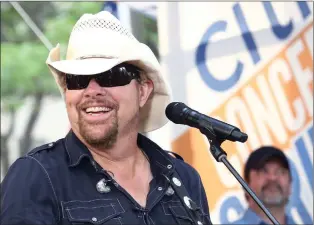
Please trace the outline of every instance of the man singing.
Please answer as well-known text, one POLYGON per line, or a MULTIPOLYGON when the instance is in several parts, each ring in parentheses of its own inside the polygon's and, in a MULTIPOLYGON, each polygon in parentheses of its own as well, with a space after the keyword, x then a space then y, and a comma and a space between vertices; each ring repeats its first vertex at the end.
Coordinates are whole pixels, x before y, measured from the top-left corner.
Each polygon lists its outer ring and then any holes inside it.
POLYGON ((84 14, 74 26, 68 44, 66 60, 60 60, 59 44, 49 53, 47 64, 64 98, 71 129, 65 137, 52 143, 37 147, 14 162, 3 181, 1 188, 1 224, 150 224, 211 224, 207 200, 200 176, 197 171, 183 161, 172 156, 141 133, 155 130, 166 124, 165 108, 170 103, 170 96, 167 84, 160 72, 160 65, 151 50, 145 45, 141 43, 111 14, 104 11, 94 15, 84 14))

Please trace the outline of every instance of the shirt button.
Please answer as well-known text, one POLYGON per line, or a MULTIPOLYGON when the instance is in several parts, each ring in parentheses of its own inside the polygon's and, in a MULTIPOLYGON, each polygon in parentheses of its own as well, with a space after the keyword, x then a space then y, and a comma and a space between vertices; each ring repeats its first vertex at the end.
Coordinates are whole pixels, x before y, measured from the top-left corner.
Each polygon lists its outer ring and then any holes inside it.
POLYGON ((202 222, 198 221, 197 222, 198 225, 202 225, 202 222))
POLYGON ((48 147, 52 147, 53 145, 53 143, 49 143, 48 146, 48 147))
POLYGON ((96 216, 95 218, 94 216, 92 219, 93 222, 96 222, 97 220, 96 216))
POLYGON ((170 169, 172 168, 172 165, 168 164, 170 165, 167 165, 167 168, 170 169))
POLYGON ((162 187, 158 187, 158 191, 162 191, 164 189, 162 187))

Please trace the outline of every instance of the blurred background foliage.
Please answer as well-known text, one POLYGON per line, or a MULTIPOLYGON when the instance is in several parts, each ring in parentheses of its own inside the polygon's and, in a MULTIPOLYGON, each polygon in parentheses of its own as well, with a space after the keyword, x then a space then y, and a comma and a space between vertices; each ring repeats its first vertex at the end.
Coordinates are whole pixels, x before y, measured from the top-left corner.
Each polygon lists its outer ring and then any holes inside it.
MULTIPOLYGON (((29 113, 24 131, 23 131, 18 144, 19 148, 19 156, 30 150, 33 142, 31 135, 32 131, 39 116, 41 107, 45 96, 52 96, 61 97, 58 89, 45 63, 48 55, 49 51, 25 22, 10 2, 1 2, 1 112, 7 114, 8 121, 6 121, 9 125, 5 133, 1 131, 1 157, 2 169, 6 171, 10 165, 8 154, 9 150, 8 141, 14 130, 16 123, 17 110, 24 104, 26 99, 30 99, 33 103, 29 113)), ((73 26, 79 17, 85 13, 96 13, 102 10, 104 2, 19 2, 20 5, 51 43, 54 47, 59 42, 61 46, 61 57, 65 58, 66 47, 69 36, 73 26)))

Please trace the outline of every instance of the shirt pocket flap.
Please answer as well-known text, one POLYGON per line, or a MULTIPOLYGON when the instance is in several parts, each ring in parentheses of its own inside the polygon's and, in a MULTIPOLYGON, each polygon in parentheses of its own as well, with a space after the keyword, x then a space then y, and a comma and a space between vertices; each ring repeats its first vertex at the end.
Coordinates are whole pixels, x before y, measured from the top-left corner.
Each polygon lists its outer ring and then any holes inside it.
POLYGON ((172 215, 177 218, 183 219, 184 220, 188 220, 192 222, 192 220, 188 214, 185 208, 180 201, 169 201, 165 202, 162 202, 163 209, 166 215, 172 215))
POLYGON ((101 224, 124 213, 124 210, 117 199, 116 200, 112 199, 100 199, 102 200, 82 201, 72 201, 63 203, 63 207, 67 216, 68 220, 73 223, 84 223, 101 224))

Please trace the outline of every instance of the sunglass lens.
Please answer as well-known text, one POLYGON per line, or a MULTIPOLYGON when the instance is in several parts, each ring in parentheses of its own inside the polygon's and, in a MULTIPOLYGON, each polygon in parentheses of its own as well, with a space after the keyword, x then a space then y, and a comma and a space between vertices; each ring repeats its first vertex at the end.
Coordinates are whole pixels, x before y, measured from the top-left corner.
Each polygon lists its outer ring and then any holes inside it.
POLYGON ((122 86, 126 85, 130 83, 132 79, 137 79, 139 76, 139 71, 135 71, 133 72, 129 70, 124 66, 118 66, 120 67, 115 67, 108 71, 103 74, 97 76, 96 80, 99 85, 103 87, 111 87, 122 86))
POLYGON ((66 77, 66 84, 68 89, 71 90, 76 90, 83 89, 87 87, 91 78, 92 77, 87 76, 75 75, 67 74, 66 77))
POLYGON ((115 67, 108 71, 99 74, 93 75, 78 75, 66 74, 66 84, 68 89, 71 90, 77 90, 86 88, 89 84, 89 82, 93 79, 102 87, 111 87, 122 86, 126 85, 130 83, 132 79, 139 79, 140 75, 140 71, 134 66, 128 65, 120 65, 115 67))

